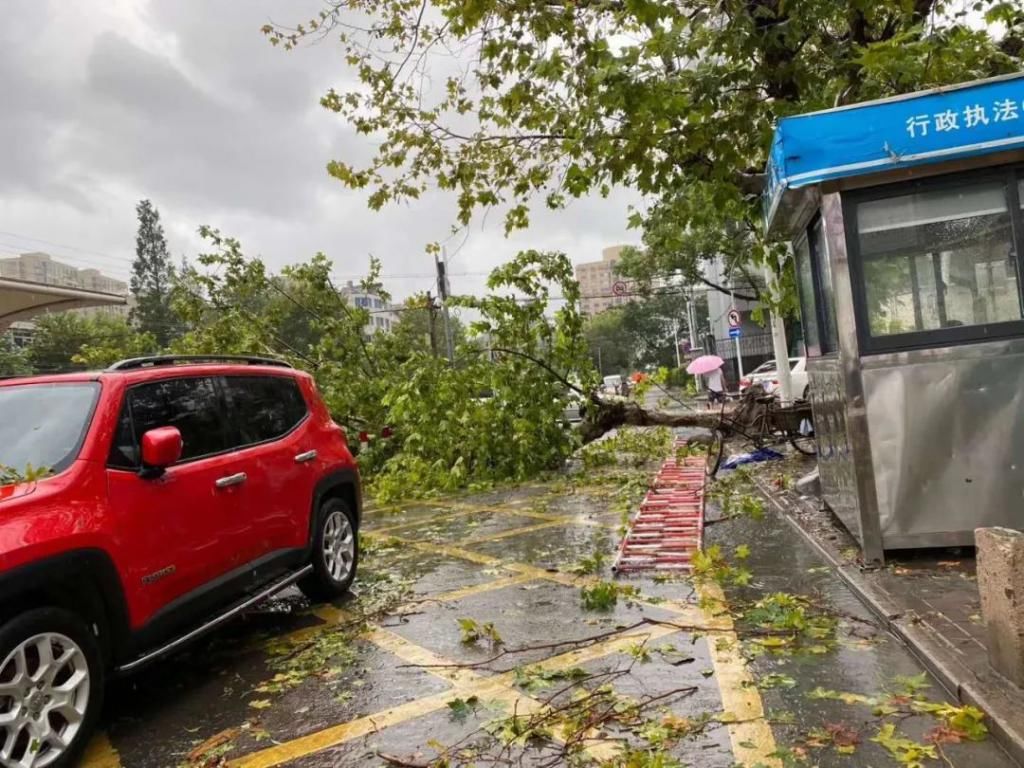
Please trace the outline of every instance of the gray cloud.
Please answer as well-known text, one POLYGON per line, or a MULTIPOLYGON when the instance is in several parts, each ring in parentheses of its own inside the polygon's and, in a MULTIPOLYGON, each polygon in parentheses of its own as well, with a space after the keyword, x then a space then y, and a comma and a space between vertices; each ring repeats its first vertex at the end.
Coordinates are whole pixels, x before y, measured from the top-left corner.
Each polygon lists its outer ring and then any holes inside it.
MULTIPOLYGON (((363 273, 371 252, 383 261, 385 274, 404 275, 388 281, 397 296, 432 287, 430 278, 410 277, 432 269, 423 245, 448 237, 455 210, 451 198, 438 194, 375 214, 367 209, 364 194, 349 191, 325 174, 329 159, 364 160, 373 154, 373 141, 358 136, 317 102, 328 86, 344 87, 350 80, 337 45, 329 40, 288 53, 270 47, 258 30, 267 20, 292 21, 310 17, 319 7, 318 0, 178 0, 153 0, 147 5, 131 0, 84 0, 71 4, 55 0, 24 0, 5 7, 7 22, 0 31, 0 79, 4 84, 5 113, 0 126, 0 230, 18 235, 0 235, 0 254, 42 248, 75 263, 93 265, 114 274, 127 274, 134 245, 134 203, 147 196, 159 206, 174 252, 193 256, 202 246, 195 229, 205 222, 241 239, 249 254, 262 256, 274 269, 325 250, 341 277, 363 273), (23 238, 41 238, 67 247, 50 246, 23 238), (22 34, 25 29, 46 30, 35 36, 22 34)), ((638 200, 627 192, 604 199, 581 200, 563 212, 537 212, 532 229, 506 240, 497 211, 449 243, 456 291, 482 290, 483 278, 476 276, 528 247, 565 250, 576 261, 598 258, 602 246, 636 238, 625 230, 626 206, 638 200)))

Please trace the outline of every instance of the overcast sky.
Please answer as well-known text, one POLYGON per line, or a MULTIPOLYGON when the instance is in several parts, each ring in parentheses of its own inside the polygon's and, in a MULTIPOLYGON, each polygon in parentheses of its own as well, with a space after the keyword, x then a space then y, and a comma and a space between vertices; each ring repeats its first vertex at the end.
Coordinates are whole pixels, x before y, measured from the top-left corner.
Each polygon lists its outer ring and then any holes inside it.
MULTIPOLYGON (((337 116, 319 107, 318 98, 329 86, 343 88, 349 76, 338 45, 329 40, 288 53, 271 47, 258 30, 267 21, 292 22, 307 19, 321 6, 311 0, 7 0, 0 36, 0 81, 3 85, 3 116, 0 120, 0 256, 41 249, 78 266, 95 266, 114 276, 126 278, 134 251, 135 203, 146 196, 159 207, 174 258, 199 252, 198 225, 209 224, 240 239, 248 255, 261 255, 274 269, 322 250, 333 259, 337 275, 354 277, 365 270, 370 252, 381 259, 386 275, 416 275, 432 271, 423 244, 449 237, 454 209, 450 198, 439 195, 377 213, 368 210, 363 193, 348 191, 325 173, 328 160, 366 158, 374 151, 370 139, 355 136, 337 116)), ((478 292, 484 279, 478 275, 527 247, 564 250, 575 262, 598 259, 603 246, 636 241, 638 234, 626 230, 627 205, 635 198, 624 193, 607 200, 583 200, 563 212, 537 214, 532 228, 507 241, 502 234, 500 214, 475 224, 468 236, 450 242, 454 292, 478 292)), ((429 277, 385 280, 396 297, 433 287, 429 277)))

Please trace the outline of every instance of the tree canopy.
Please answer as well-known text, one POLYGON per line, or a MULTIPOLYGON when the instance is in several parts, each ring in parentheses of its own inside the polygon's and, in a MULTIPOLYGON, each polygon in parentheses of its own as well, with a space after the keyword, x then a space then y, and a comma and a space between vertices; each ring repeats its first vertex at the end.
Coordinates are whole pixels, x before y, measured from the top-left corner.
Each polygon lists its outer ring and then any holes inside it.
POLYGON ((133 262, 130 286, 136 304, 131 311, 131 319, 142 333, 151 334, 161 346, 165 345, 177 334, 176 318, 171 307, 171 295, 175 279, 175 271, 168 249, 158 210, 151 201, 144 199, 137 204, 138 229, 136 239, 136 254, 133 262))
MULTIPOLYGON (((102 313, 63 312, 43 315, 33 320, 35 327, 31 342, 23 354, 33 372, 50 373, 102 368, 120 359, 156 353, 161 348, 152 334, 137 331, 122 318, 102 313)), ((23 375, 31 371, 22 369, 16 372, 23 375)))
MULTIPOLYGON (((192 354, 263 353, 279 356, 312 373, 334 419, 344 426, 377 498, 386 499, 499 481, 520 480, 559 466, 580 440, 562 421, 572 382, 589 389, 596 381, 583 341, 578 289, 568 260, 563 254, 526 251, 492 273, 488 285, 493 294, 483 298, 452 298, 453 303, 470 310, 477 319, 459 337, 454 364, 435 354, 412 320, 402 320, 394 333, 365 334, 369 310, 348 304, 331 281, 332 262, 321 253, 274 276, 259 259, 247 259, 239 242, 207 227, 203 232, 210 245, 176 292, 175 306, 190 331, 172 344, 173 351, 192 354), (548 308, 551 295, 567 299, 556 311, 548 308), (363 445, 356 439, 361 432, 369 438, 363 445)), ((378 280, 380 265, 375 261, 361 288, 383 296, 378 280)))
POLYGON ((806 0, 798 3, 785 0, 547 0, 329 0, 319 16, 293 28, 267 24, 263 30, 272 43, 289 48, 311 39, 338 38, 357 83, 347 90, 328 90, 320 102, 376 143, 376 155, 366 164, 342 157, 330 161, 328 171, 348 187, 368 190, 370 207, 414 199, 436 187, 456 195, 460 226, 483 209, 501 208, 508 231, 527 226, 533 203, 559 208, 572 198, 629 186, 646 196, 643 210, 633 212, 630 223, 642 229, 645 249, 631 264, 638 276, 670 272, 696 277, 701 260, 720 255, 736 270, 764 261, 776 269, 778 250, 763 238, 757 201, 773 123, 786 115, 1019 70, 1024 49, 1024 8, 1005 0, 806 0))
MULTIPOLYGON (((585 335, 591 351, 591 358, 604 374, 628 373, 638 369, 668 367, 677 368, 676 343, 683 345, 690 340, 688 316, 688 295, 676 289, 669 289, 600 313, 590 318, 585 327, 585 335)), ((695 338, 700 339, 700 329, 707 327, 707 304, 702 295, 695 296, 696 319, 695 338)))

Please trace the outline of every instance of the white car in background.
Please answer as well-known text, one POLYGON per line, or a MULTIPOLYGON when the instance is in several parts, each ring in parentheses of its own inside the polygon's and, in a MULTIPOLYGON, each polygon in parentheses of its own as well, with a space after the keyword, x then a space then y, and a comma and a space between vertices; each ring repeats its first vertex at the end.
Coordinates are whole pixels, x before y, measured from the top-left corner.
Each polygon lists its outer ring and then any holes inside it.
MULTIPOLYGON (((754 384, 760 384, 767 394, 773 393, 779 386, 776 363, 774 359, 764 363, 741 379, 739 389, 741 393, 754 384)), ((806 357, 794 357, 789 360, 791 367, 790 375, 793 395, 798 398, 807 399, 809 392, 809 382, 806 367, 806 357)))
POLYGON ((621 390, 621 386, 623 380, 621 375, 609 375, 603 377, 603 389, 606 394, 619 394, 621 390))

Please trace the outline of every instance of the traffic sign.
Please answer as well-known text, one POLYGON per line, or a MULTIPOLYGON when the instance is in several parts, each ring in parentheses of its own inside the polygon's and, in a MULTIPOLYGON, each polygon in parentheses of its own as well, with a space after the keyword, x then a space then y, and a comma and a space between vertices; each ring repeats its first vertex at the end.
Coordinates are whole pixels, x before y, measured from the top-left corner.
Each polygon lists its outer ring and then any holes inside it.
POLYGON ((613 284, 612 288, 612 292, 614 296, 619 297, 626 295, 627 291, 627 287, 626 282, 618 281, 613 284))
POLYGON ((741 334, 741 328, 737 327, 731 327, 729 330, 729 334, 730 338, 735 339, 740 338, 741 334))
POLYGON ((741 324, 741 318, 740 314, 738 310, 733 308, 728 311, 728 321, 731 328, 739 328, 741 324))

